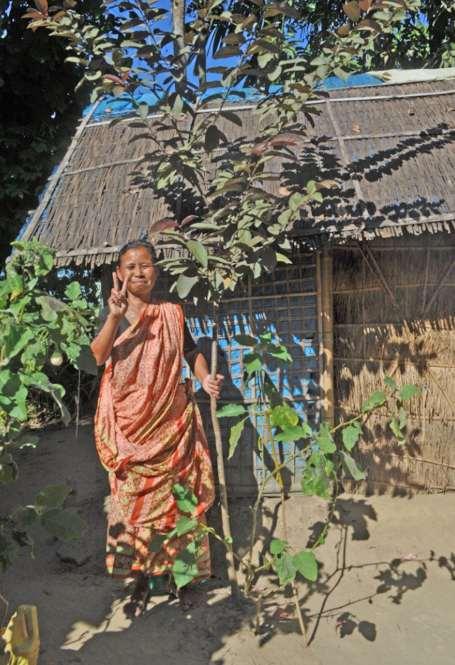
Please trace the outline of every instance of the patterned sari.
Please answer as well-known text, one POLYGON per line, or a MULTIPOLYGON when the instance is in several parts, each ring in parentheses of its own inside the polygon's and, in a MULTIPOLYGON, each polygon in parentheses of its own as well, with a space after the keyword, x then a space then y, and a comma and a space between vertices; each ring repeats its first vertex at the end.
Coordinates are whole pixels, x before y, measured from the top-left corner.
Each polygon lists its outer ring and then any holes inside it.
MULTIPOLYGON (((115 576, 126 577, 140 570, 150 575, 160 575, 170 570, 176 555, 190 543, 191 534, 173 539, 157 553, 150 551, 149 544, 155 535, 164 534, 173 529, 180 515, 172 491, 173 484, 179 483, 191 489, 198 499, 197 517, 202 521, 215 496, 211 462, 199 411, 192 397, 189 382, 181 384, 184 320, 181 307, 171 303, 148 304, 137 321, 116 339, 102 377, 95 421, 95 441, 101 463, 109 473, 110 490, 106 562, 108 572, 115 576)), ((201 547, 198 568, 200 577, 210 576, 210 558, 207 538, 201 547)))

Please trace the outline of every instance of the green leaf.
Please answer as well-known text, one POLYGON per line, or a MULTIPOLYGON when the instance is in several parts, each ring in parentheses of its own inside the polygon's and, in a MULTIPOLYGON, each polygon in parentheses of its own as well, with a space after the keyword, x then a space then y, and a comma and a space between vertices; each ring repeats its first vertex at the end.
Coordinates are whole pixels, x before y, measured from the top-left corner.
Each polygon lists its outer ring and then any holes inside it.
POLYGON ((238 404, 225 404, 222 408, 218 410, 216 414, 218 418, 231 417, 236 417, 244 415, 247 411, 244 405, 238 404))
POLYGON ((259 54, 257 60, 258 60, 258 64, 261 69, 264 69, 270 61, 274 59, 277 56, 273 53, 268 52, 259 54))
POLYGON ((307 438, 312 436, 312 429, 304 422, 302 426, 294 427, 287 427, 281 432, 277 434, 273 437, 275 441, 282 442, 287 442, 296 441, 307 438))
POLYGON ((356 462, 352 456, 345 452, 341 451, 343 462, 347 470, 354 480, 358 481, 366 479, 366 473, 359 468, 356 462))
POLYGON ((199 574, 197 563, 196 548, 194 543, 191 543, 175 560, 172 567, 172 572, 177 589, 185 586, 195 579, 199 574))
POLYGON ((204 145, 206 152, 210 152, 216 149, 220 144, 226 140, 225 135, 214 125, 210 125, 207 129, 205 135, 204 145))
POLYGON ((228 459, 231 459, 234 454, 243 432, 244 431, 245 423, 248 419, 248 416, 247 416, 231 427, 229 438, 229 446, 228 459))
POLYGON ((274 556, 278 555, 284 552, 288 547, 289 546, 287 542, 279 539, 273 538, 270 544, 270 553, 274 556))
POLYGON ((240 127, 242 127, 242 121, 240 117, 235 113, 233 111, 223 110, 224 111, 220 111, 219 115, 240 127))
POLYGON ((287 264, 291 264, 293 263, 291 259, 287 256, 279 252, 276 252, 276 256, 277 262, 287 264))
POLYGON ((357 422, 355 422, 350 425, 342 429, 342 439, 344 447, 349 451, 351 451, 357 443, 359 439, 362 432, 362 426, 357 422))
POLYGON ((11 325, 7 333, 3 338, 3 354, 6 359, 11 359, 18 355, 33 339, 35 335, 34 331, 30 328, 25 328, 22 326, 11 325))
POLYGON ((155 553, 157 553, 161 551, 164 542, 168 539, 168 535, 166 534, 156 534, 152 539, 149 544, 149 551, 155 553))
POLYGON ((38 520, 39 516, 33 506, 22 506, 15 510, 12 516, 18 527, 25 530, 34 524, 38 520))
POLYGON ((241 335, 236 335, 234 339, 238 344, 249 347, 254 347, 257 343, 257 339, 254 337, 249 335, 243 334, 239 334, 241 335))
POLYGON ((10 369, 2 369, 4 370, 0 370, 0 392, 3 392, 3 389, 10 380, 12 378, 13 374, 10 369))
POLYGON ((195 518, 191 518, 184 516, 179 519, 176 524, 175 528, 175 532, 178 537, 182 536, 195 530, 200 522, 195 518))
POLYGON ((289 553, 285 552, 282 555, 275 559, 274 563, 274 567, 279 579, 279 584, 283 587, 290 583, 294 581, 296 576, 297 570, 294 563, 293 558, 289 553))
POLYGON ((58 384, 53 384, 49 383, 49 389, 47 390, 52 396, 54 400, 58 406, 60 410, 63 423, 68 426, 71 421, 71 415, 66 406, 62 400, 62 392, 64 395, 64 391, 63 387, 58 384))
POLYGON ((71 488, 63 484, 57 484, 45 487, 44 489, 40 491, 36 498, 36 504, 47 509, 56 508, 61 508, 71 491, 71 488))
POLYGON ((22 422, 27 421, 28 413, 26 401, 28 393, 27 387, 22 384, 15 394, 13 398, 14 408, 9 412, 10 417, 15 418, 22 422))
POLYGON ((172 107, 172 114, 176 117, 180 116, 183 111, 184 103, 184 101, 181 95, 177 94, 175 94, 174 101, 172 107))
POLYGON ((386 400, 386 394, 382 391, 375 391, 370 395, 366 401, 362 406, 361 410, 365 413, 369 412, 385 404, 386 400))
POLYGON ((186 275, 180 274, 176 283, 176 288, 178 295, 181 299, 185 299, 188 295, 192 289, 199 280, 198 276, 190 277, 186 275))
POLYGON ((23 294, 25 288, 23 279, 20 275, 16 274, 10 275, 8 273, 8 277, 6 283, 6 287, 9 292, 11 300, 15 300, 21 295, 23 294))
POLYGON ((147 117, 149 113, 149 108, 148 104, 144 103, 140 103, 137 108, 136 111, 139 116, 140 117, 145 120, 147 117))
POLYGON ((294 555, 293 560, 294 565, 298 572, 306 579, 312 582, 316 581, 318 577, 318 566, 316 558, 314 554, 311 550, 302 550, 302 551, 294 555))
POLYGON ((400 428, 401 429, 403 430, 407 425, 407 414, 404 408, 402 406, 399 410, 398 416, 398 420, 400 428))
POLYGON ((15 481, 18 475, 18 468, 11 454, 7 453, 0 454, 0 483, 6 484, 15 481))
POLYGON ((242 54, 241 50, 236 46, 226 46, 216 51, 214 55, 213 54, 214 59, 222 59, 230 57, 239 56, 242 54))
POLYGON ((404 439, 403 433, 400 426, 400 422, 398 418, 394 417, 390 422, 389 425, 391 429, 391 430, 398 440, 401 441, 404 439))
POLYGON ((84 522, 78 514, 74 510, 66 509, 62 510, 58 508, 54 508, 44 512, 41 518, 41 522, 46 529, 54 536, 62 540, 69 541, 78 539, 84 526, 84 522))
POLYGON ((306 201, 306 197, 300 193, 299 192, 295 192, 290 196, 288 204, 290 209, 292 210, 296 210, 302 206, 306 201))
POLYGON ((330 476, 326 467, 326 464, 320 453, 314 453, 308 461, 304 469, 301 480, 302 490, 305 495, 317 496, 328 499, 330 495, 330 476))
POLYGON ((292 357, 289 352, 287 348, 283 346, 278 346, 268 351, 269 354, 273 357, 281 361, 286 362, 292 362, 292 357))
POLYGON ((400 389, 399 396, 400 401, 407 401, 418 395, 420 391, 418 387, 412 384, 406 384, 400 389))
POLYGON ((384 379, 384 381, 385 385, 389 387, 390 389, 395 390, 397 389, 397 385, 395 380, 391 377, 387 376, 384 379))
POLYGON ((323 423, 320 428, 320 429, 315 438, 320 447, 322 452, 328 454, 332 453, 336 451, 336 446, 329 426, 327 423, 323 423))
POLYGON ((43 247, 40 256, 40 270, 36 272, 41 275, 46 275, 54 266, 54 257, 55 251, 46 247, 43 247))
POLYGON ((244 365, 248 375, 250 375, 255 372, 260 371, 263 367, 262 360, 259 354, 255 353, 249 353, 244 355, 244 365))
POLYGON ((74 365, 79 369, 85 373, 94 376, 98 376, 98 368, 91 349, 87 346, 84 346, 79 349, 79 353, 74 361, 74 365))
POLYGON ((185 487, 179 484, 174 484, 172 490, 174 497, 175 497, 177 506, 182 513, 193 514, 198 504, 198 499, 194 494, 191 489, 185 487))
POLYGON ((201 265, 203 268, 207 268, 208 264, 208 255, 207 250, 203 244, 199 241, 193 240, 189 240, 186 244, 188 249, 201 265))
POLYGON ((41 296, 35 299, 41 305, 41 314, 43 319, 47 322, 52 323, 56 321, 58 317, 57 311, 52 305, 48 296, 41 296))
POLYGON ((283 430, 290 427, 296 427, 299 421, 299 417, 297 413, 294 408, 287 404, 281 404, 272 408, 270 413, 271 425, 279 427, 283 430))
POLYGON ((81 289, 80 285, 77 281, 73 281, 66 287, 65 291, 65 295, 71 300, 75 300, 81 296, 81 289))

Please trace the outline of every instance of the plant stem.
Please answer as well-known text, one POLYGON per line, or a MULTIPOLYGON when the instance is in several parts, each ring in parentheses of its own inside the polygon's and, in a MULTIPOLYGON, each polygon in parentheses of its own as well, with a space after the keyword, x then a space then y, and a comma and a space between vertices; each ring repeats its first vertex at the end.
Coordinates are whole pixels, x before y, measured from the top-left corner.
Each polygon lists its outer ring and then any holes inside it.
MULTIPOLYGON (((233 549, 228 501, 224 460, 223 451, 221 430, 217 414, 217 398, 210 396, 210 406, 212 425, 214 433, 217 458, 217 466, 220 494, 221 514, 223 534, 226 541, 227 551, 227 568, 228 576, 231 588, 231 596, 238 596, 238 583, 233 549)), ((216 378, 218 361, 218 317, 219 319, 218 305, 215 304, 213 310, 212 349, 211 350, 211 373, 213 378, 216 378)))
MULTIPOLYGON (((282 525, 283 539, 288 543, 288 537, 287 518, 285 501, 286 501, 284 481, 281 471, 281 467, 278 471, 280 459, 279 449, 277 450, 276 442, 271 434, 270 416, 267 412, 266 419, 266 432, 267 439, 270 439, 272 443, 274 454, 275 470, 280 488, 281 505, 282 525)), ((302 635, 307 642, 307 635, 306 628, 304 623, 300 605, 297 586, 296 586, 295 580, 291 582, 291 587, 298 620, 302 635)), ((288 460, 286 460, 280 465, 282 466, 288 460)))

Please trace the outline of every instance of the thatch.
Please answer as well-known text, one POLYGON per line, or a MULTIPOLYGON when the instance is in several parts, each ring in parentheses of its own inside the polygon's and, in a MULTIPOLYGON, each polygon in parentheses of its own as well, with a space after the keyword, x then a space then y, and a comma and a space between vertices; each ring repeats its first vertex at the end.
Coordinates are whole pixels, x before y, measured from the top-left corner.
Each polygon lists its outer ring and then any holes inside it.
POLYGON ((368 245, 348 245, 334 249, 334 376, 338 417, 346 417, 359 412, 362 404, 373 391, 383 389, 385 375, 392 375, 400 386, 409 382, 420 387, 423 391, 409 403, 410 415, 406 446, 399 445, 387 425, 388 414, 384 412, 368 421, 367 434, 360 446, 359 462, 368 472, 367 489, 374 491, 406 492, 410 490, 439 491, 455 490, 455 381, 455 312, 454 308, 455 266, 454 259, 455 237, 441 235, 423 240, 411 239, 376 240, 368 245))
MULTIPOLYGON (((301 239, 318 236, 319 240, 399 236, 406 232, 417 235, 423 232, 453 231, 455 227, 455 153, 452 146, 455 136, 455 80, 343 89, 330 92, 327 97, 315 103, 320 114, 315 117, 315 127, 308 126, 308 138, 301 148, 302 170, 298 173, 290 168, 289 179, 305 182, 312 173, 319 178, 343 174, 343 191, 325 198, 323 205, 312 208, 301 221, 297 234, 301 239)), ((93 266, 111 262, 118 247, 128 240, 146 234, 154 223, 169 213, 166 202, 156 198, 149 188, 132 187, 131 175, 146 153, 154 151, 153 141, 145 136, 143 129, 132 126, 127 119, 112 126, 107 122, 92 122, 88 116, 81 124, 67 153, 31 221, 26 233, 57 249, 60 264, 81 264, 93 266)), ((253 106, 238 106, 234 109, 243 120, 242 129, 220 118, 218 126, 233 142, 241 136, 253 139, 259 134, 253 106)), ((152 116, 148 121, 152 129, 155 121, 152 116)))

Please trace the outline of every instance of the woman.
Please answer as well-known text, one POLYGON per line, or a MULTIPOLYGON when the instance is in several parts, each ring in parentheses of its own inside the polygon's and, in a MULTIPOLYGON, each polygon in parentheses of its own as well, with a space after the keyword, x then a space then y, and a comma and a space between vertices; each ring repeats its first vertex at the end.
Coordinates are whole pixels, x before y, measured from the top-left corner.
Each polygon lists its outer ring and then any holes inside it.
MULTIPOLYGON (((109 574, 122 577, 137 576, 137 585, 132 597, 137 598, 160 577, 168 573, 177 554, 188 545, 191 534, 173 539, 158 552, 150 551, 149 545, 154 536, 172 531, 180 516, 172 490, 176 482, 191 489, 198 499, 197 516, 202 520, 214 497, 213 475, 207 443, 198 409, 191 395, 190 382, 181 383, 182 360, 184 356, 208 395, 218 397, 223 376, 212 379, 204 356, 198 352, 185 323, 181 306, 154 298, 153 291, 158 276, 153 246, 145 241, 128 242, 121 250, 113 280, 114 285, 98 333, 90 346, 98 366, 105 363, 95 419, 95 442, 101 462, 108 472, 111 492, 109 507, 106 563, 109 574)), ((208 542, 204 543, 198 563, 199 576, 204 579, 211 574, 208 542)))

